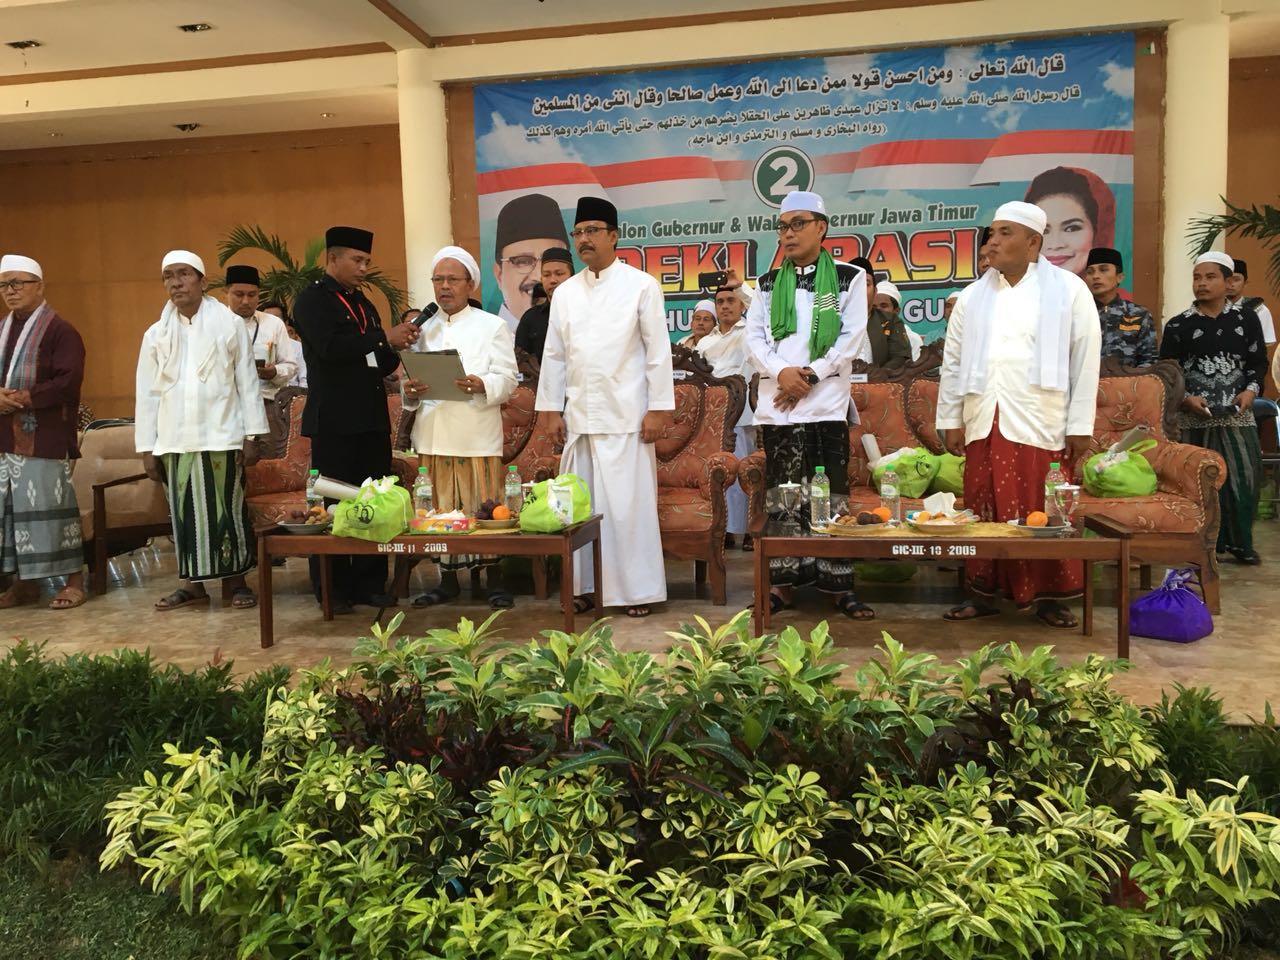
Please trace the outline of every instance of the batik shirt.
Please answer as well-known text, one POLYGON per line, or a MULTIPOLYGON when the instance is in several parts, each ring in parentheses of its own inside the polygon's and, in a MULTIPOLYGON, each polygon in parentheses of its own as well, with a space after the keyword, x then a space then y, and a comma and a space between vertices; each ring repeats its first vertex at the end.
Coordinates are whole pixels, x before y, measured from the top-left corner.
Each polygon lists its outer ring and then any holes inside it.
POLYGON ((1136 367, 1144 367, 1155 363, 1158 358, 1157 337, 1155 324, 1149 312, 1138 304, 1116 297, 1109 305, 1097 305, 1102 334, 1101 355, 1103 359, 1114 357, 1126 365, 1136 367))
POLYGON ((1187 427, 1225 426, 1246 426, 1254 423, 1252 411, 1227 412, 1237 396, 1244 389, 1260 394, 1266 371, 1266 351, 1260 322, 1253 311, 1229 304, 1220 315, 1213 317, 1203 314, 1194 306, 1166 322, 1159 357, 1178 360, 1183 369, 1186 395, 1203 397, 1209 407, 1220 413, 1211 419, 1184 412, 1180 414, 1180 421, 1187 427))

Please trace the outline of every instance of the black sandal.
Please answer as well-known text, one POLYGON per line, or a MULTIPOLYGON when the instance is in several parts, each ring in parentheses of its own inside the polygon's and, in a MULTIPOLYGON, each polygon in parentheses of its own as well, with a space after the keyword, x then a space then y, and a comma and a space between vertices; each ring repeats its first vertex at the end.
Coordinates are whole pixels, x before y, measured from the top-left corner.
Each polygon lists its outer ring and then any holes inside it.
POLYGON ((413 606, 420 608, 428 607, 447 603, 456 599, 461 594, 457 593, 448 593, 438 587, 420 596, 413 601, 413 606))
POLYGON ((1056 629, 1073 629, 1080 625, 1077 619, 1065 606, 1055 603, 1051 605, 1038 608, 1035 613, 1036 618, 1046 625, 1056 629))
POLYGON ((970 600, 952 608, 943 615, 943 619, 949 622, 964 622, 999 615, 1000 611, 994 607, 975 600, 970 600), (960 615, 967 610, 973 610, 972 614, 965 616, 960 615))
POLYGON ((651 614, 651 608, 647 605, 640 604, 627 607, 625 613, 630 618, 644 618, 651 614))
POLYGON ((258 598, 255 592, 250 588, 246 586, 241 586, 233 590, 230 602, 233 609, 252 609, 257 607, 258 603, 258 598))
POLYGON ((778 594, 771 592, 769 596, 770 614, 775 615, 782 611, 793 609, 793 604, 785 600, 778 594))
POLYGON ((488 596, 488 604, 490 608, 494 610, 503 609, 509 609, 514 607, 514 598, 512 594, 505 590, 496 590, 490 592, 488 596))
POLYGON ((850 593, 840 598, 835 606, 846 616, 855 621, 871 621, 875 619, 875 611, 868 605, 859 601, 854 594, 850 593))

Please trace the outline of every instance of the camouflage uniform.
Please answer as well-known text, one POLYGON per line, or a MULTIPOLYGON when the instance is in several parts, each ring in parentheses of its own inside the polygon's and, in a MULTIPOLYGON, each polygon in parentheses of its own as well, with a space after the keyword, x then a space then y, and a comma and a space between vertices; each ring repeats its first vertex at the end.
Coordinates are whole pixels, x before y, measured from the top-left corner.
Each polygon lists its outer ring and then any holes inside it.
POLYGON ((1098 305, 1102 336, 1101 358, 1115 357, 1128 366, 1143 367, 1155 363, 1158 357, 1156 328, 1152 317, 1146 309, 1130 301, 1117 297, 1107 306, 1098 305))

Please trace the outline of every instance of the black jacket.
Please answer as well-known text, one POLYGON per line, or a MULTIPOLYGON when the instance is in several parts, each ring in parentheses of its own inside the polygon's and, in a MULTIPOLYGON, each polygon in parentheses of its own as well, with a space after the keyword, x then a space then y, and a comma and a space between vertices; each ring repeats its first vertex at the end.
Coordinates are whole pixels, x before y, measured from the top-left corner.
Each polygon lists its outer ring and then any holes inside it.
POLYGON ((308 395, 302 421, 303 436, 373 433, 391 434, 383 377, 395 371, 401 360, 388 344, 376 309, 362 291, 345 292, 337 282, 327 275, 300 293, 293 307, 295 323, 301 338, 308 377, 308 395), (372 352, 377 366, 370 366, 366 357, 372 352))
POLYGON ((550 302, 531 307, 520 319, 515 335, 515 346, 530 354, 540 362, 542 357, 549 323, 550 302))
POLYGON ((872 310, 868 318, 867 333, 873 356, 873 366, 894 369, 901 369, 911 362, 910 343, 906 336, 904 323, 899 317, 885 314, 878 310, 872 310))

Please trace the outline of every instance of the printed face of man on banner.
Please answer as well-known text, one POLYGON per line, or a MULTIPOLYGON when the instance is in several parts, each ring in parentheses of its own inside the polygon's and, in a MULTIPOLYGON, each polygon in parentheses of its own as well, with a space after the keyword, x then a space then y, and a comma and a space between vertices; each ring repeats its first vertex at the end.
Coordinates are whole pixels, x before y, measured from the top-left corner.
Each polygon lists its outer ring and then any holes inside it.
POLYGON ((568 238, 559 206, 553 198, 543 194, 531 193, 510 200, 498 211, 494 255, 494 274, 503 298, 500 314, 514 325, 532 305, 532 290, 541 278, 541 256, 548 248, 568 246, 568 238))

